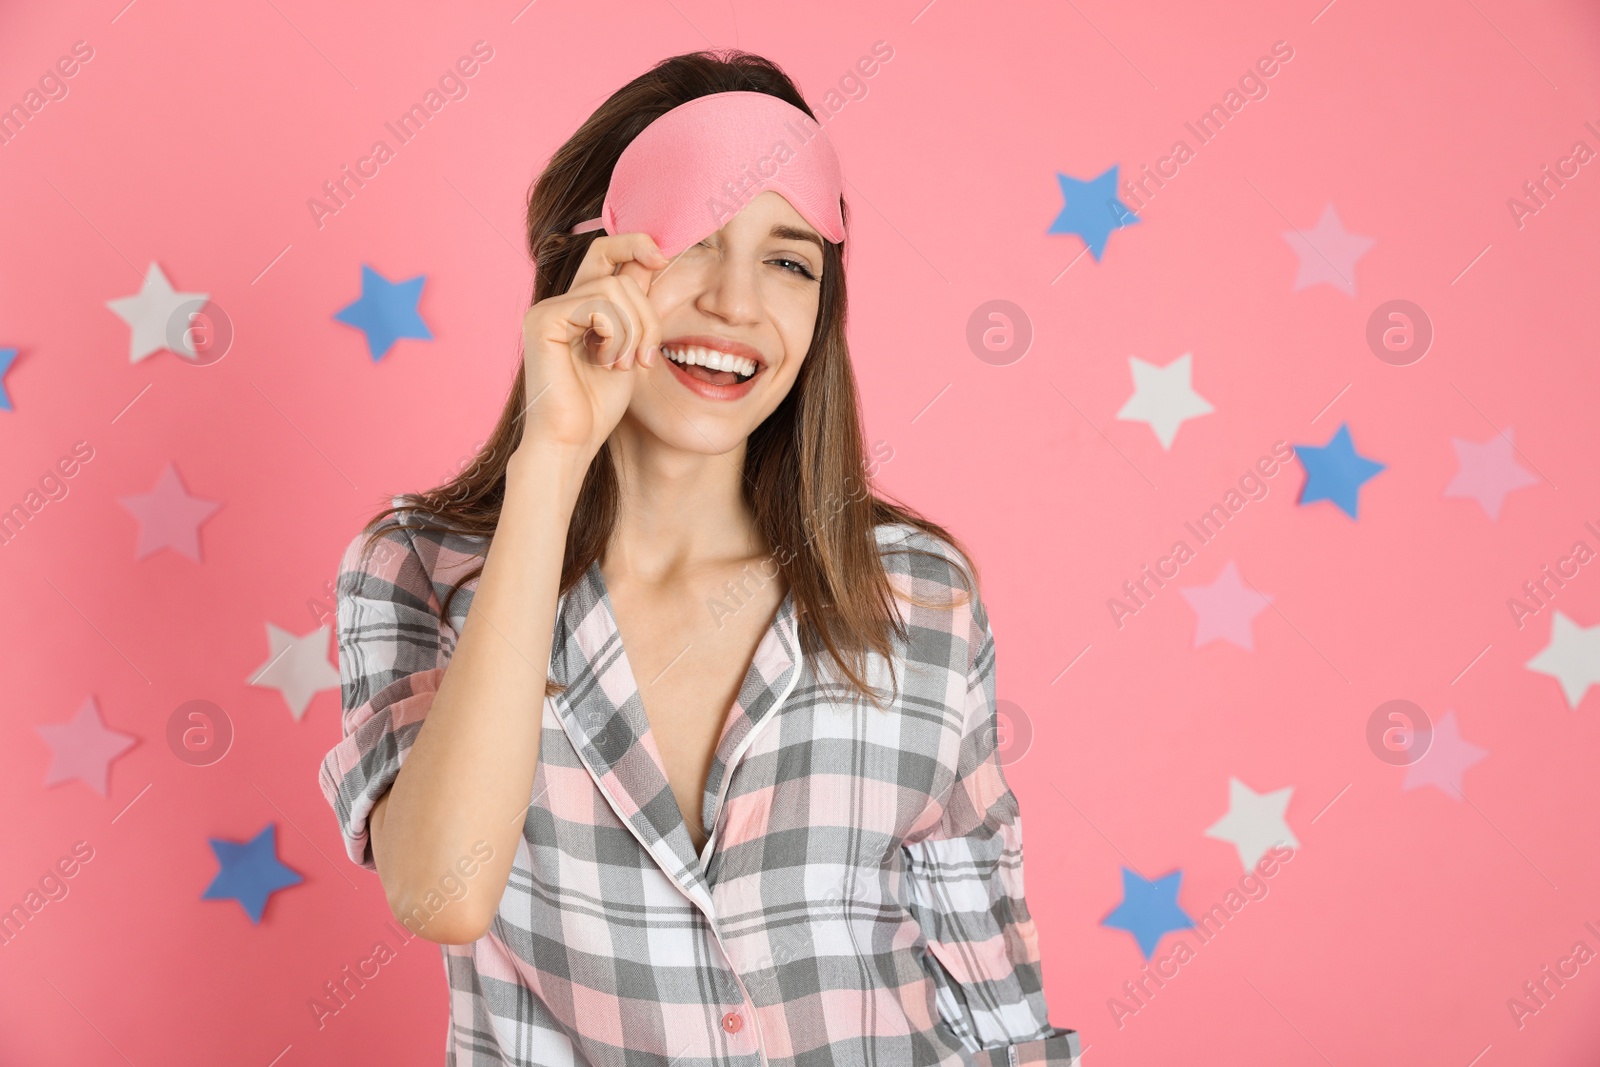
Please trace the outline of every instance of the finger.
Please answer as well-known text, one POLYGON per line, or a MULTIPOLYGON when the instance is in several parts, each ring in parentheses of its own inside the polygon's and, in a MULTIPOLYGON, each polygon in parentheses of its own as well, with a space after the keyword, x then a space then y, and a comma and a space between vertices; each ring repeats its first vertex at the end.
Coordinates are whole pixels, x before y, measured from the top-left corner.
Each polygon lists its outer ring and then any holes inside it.
POLYGON ((636 310, 638 326, 638 334, 633 349, 640 364, 644 366, 653 366, 663 337, 663 331, 659 316, 649 298, 646 290, 630 275, 620 275, 618 279, 621 289, 627 294, 636 310))
POLYGON ((640 287, 642 292, 648 294, 653 282, 659 271, 643 265, 637 261, 620 264, 615 275, 620 278, 628 278, 640 287))
POLYGON ((637 232, 617 235, 605 235, 597 238, 591 243, 575 276, 571 288, 601 278, 614 275, 623 264, 635 262, 650 270, 663 270, 669 261, 648 234, 637 232))
POLYGON ((603 321, 605 328, 596 330, 596 342, 588 345, 586 355, 590 362, 610 369, 627 370, 633 367, 642 320, 639 291, 635 284, 618 276, 606 276, 589 284, 584 311, 598 321, 603 321))
POLYGON ((568 293, 560 325, 566 343, 577 345, 583 359, 596 366, 614 367, 627 352, 638 332, 637 312, 632 309, 630 297, 617 278, 609 276, 588 283, 581 292, 568 293))
POLYGON ((676 257, 667 257, 663 254, 652 255, 644 254, 631 261, 622 263, 616 268, 615 273, 620 276, 631 276, 637 281, 644 292, 649 293, 657 277, 662 274, 676 261, 676 257))
POLYGON ((620 371, 630 370, 636 363, 643 316, 637 285, 619 275, 603 278, 603 287, 611 306, 608 310, 613 320, 614 337, 607 354, 606 365, 620 371))
POLYGON ((618 337, 626 333, 624 317, 613 298, 591 292, 580 295, 575 295, 559 308, 560 314, 551 317, 548 340, 567 347, 584 361, 597 366, 604 366, 615 361, 618 337))
POLYGON ((600 310, 591 310, 587 315, 587 323, 582 339, 588 357, 593 362, 602 366, 608 366, 616 362, 617 323, 609 316, 600 310))

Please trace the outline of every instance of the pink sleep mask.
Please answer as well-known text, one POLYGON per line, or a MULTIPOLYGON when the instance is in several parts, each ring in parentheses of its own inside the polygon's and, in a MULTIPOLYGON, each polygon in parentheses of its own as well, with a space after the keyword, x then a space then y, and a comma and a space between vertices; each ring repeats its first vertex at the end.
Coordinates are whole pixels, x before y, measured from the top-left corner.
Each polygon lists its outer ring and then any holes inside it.
POLYGON ((575 225, 574 234, 602 228, 611 235, 640 231, 652 237, 665 255, 673 257, 718 230, 761 191, 775 190, 830 242, 841 243, 845 237, 840 205, 843 181, 839 160, 827 135, 816 121, 788 102, 764 92, 729 91, 699 97, 671 109, 650 123, 622 152, 612 172, 600 217, 575 225))

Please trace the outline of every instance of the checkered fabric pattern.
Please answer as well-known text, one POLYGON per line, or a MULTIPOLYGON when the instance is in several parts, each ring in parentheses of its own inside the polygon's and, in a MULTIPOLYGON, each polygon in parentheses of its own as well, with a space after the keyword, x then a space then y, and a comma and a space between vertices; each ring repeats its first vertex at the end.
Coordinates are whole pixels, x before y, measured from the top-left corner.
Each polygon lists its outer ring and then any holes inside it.
MULTIPOLYGON (((718 741, 704 796, 705 849, 697 857, 668 780, 621 641, 598 564, 561 598, 552 646, 550 675, 570 688, 543 702, 541 748, 523 833, 496 918, 478 942, 441 947, 450 993, 446 1064, 591 1067, 1077 1067, 1079 1035, 1048 1023, 1036 929, 1024 896, 1021 818, 996 750, 994 642, 981 598, 932 610, 901 601, 910 636, 894 650, 899 696, 883 711, 851 691, 826 657, 802 657, 793 595, 787 596, 761 641, 718 741)), ((428 531, 401 521, 366 555, 356 538, 342 558, 337 591, 344 734, 322 763, 320 780, 353 861, 375 871, 366 820, 403 765, 452 654, 477 579, 457 594, 447 621, 440 606, 451 585, 482 558, 486 540, 428 531)), ((960 587, 953 548, 905 524, 879 526, 878 544, 896 590, 949 599, 960 587)), ((887 692, 891 663, 873 653, 868 680, 887 692)))

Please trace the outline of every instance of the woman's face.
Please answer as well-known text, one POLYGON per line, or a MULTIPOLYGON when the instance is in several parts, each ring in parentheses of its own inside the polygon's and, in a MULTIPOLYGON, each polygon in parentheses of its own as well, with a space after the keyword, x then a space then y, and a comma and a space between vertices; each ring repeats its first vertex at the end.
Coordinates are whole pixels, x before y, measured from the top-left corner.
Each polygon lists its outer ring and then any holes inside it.
POLYGON ((769 189, 757 195, 722 228, 684 252, 653 278, 647 295, 662 324, 662 355, 652 367, 639 367, 627 415, 667 445, 690 452, 719 455, 735 448, 772 412, 792 388, 816 328, 824 260, 822 239, 782 195, 769 189), (732 369, 714 370, 678 362, 685 356, 703 362, 724 362, 732 369), (755 365, 754 377, 745 382, 743 372, 755 365))

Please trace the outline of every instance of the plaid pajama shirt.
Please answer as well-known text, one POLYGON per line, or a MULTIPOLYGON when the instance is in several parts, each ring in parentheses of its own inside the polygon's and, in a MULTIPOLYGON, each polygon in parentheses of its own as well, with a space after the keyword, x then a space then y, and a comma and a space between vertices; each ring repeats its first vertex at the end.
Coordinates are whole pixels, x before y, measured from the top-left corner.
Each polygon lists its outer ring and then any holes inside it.
MULTIPOLYGON (((757 650, 718 740, 703 799, 706 848, 696 857, 625 656, 598 564, 560 599, 549 672, 570 689, 543 702, 541 743, 530 805, 499 910, 485 936, 468 945, 441 945, 450 994, 446 1064, 623 1067, 1077 1067, 1078 1034, 1048 1023, 1036 932, 1024 895, 1020 814, 995 750, 995 646, 982 600, 936 610, 901 602, 911 639, 895 644, 900 696, 883 711, 850 692, 829 663, 802 656, 792 595, 786 597, 757 650)), ((367 825, 370 809, 391 785, 433 700, 478 580, 458 592, 447 625, 439 610, 450 585, 479 562, 488 542, 400 523, 364 557, 357 537, 342 558, 337 594, 344 737, 324 759, 319 778, 353 861, 374 870, 367 825)), ((895 589, 948 597, 959 585, 953 549, 908 525, 879 526, 877 540, 895 589), (933 559, 892 551, 908 544, 940 552, 933 559)), ((888 661, 872 653, 868 681, 888 691, 888 661)))

